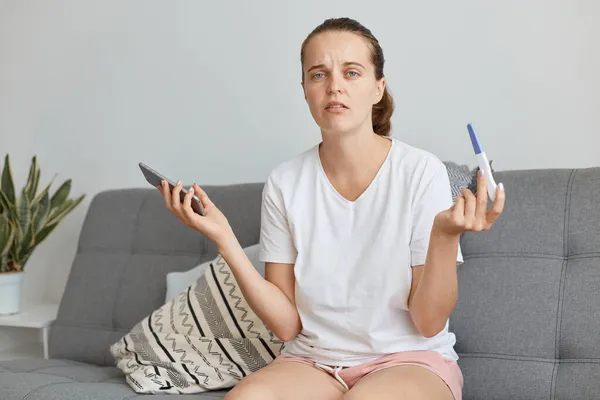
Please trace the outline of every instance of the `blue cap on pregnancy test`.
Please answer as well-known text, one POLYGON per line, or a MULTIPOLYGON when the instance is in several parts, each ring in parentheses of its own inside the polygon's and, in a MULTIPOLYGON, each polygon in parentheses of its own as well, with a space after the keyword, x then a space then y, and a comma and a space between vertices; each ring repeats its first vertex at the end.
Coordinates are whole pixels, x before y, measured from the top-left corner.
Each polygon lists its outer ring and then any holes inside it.
POLYGON ((470 138, 472 143, 475 154, 479 154, 483 152, 479 139, 476 133, 471 124, 468 124, 467 126, 469 133, 470 138))

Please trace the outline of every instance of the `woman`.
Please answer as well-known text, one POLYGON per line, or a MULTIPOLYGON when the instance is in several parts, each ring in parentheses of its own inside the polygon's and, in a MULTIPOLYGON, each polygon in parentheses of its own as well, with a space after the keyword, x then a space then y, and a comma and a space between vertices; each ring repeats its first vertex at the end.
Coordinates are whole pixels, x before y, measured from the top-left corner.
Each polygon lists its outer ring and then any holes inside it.
POLYGON ((457 263, 463 262, 458 239, 463 231, 487 231, 502 212, 505 195, 501 184, 492 209, 488 210, 485 177, 479 176, 476 195, 465 189, 453 205, 446 166, 431 153, 411 146, 389 136, 393 102, 387 90, 383 72, 384 59, 380 45, 370 31, 354 20, 343 18, 326 20, 307 37, 301 48, 302 86, 311 114, 321 130, 322 142, 272 170, 263 191, 259 257, 266 263, 265 279, 256 271, 242 249, 225 217, 196 183, 181 205, 179 200, 180 182, 171 195, 164 183, 161 189, 168 209, 185 224, 201 232, 214 242, 233 272, 248 303, 276 336, 287 342, 282 354, 267 366, 243 379, 227 394, 228 399, 431 399, 461 399, 463 379, 453 347, 456 338, 448 329, 448 319, 457 301, 457 263), (199 196, 207 211, 205 218, 193 213, 189 204, 193 192, 199 196))

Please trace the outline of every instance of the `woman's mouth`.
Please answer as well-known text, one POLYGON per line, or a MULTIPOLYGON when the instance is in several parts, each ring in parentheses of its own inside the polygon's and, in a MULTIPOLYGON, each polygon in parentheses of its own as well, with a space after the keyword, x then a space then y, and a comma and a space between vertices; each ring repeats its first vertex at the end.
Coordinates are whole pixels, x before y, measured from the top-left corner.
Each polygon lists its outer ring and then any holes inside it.
POLYGON ((328 103, 325 109, 327 111, 333 113, 340 113, 346 111, 348 108, 342 103, 337 101, 333 101, 329 103, 328 103))

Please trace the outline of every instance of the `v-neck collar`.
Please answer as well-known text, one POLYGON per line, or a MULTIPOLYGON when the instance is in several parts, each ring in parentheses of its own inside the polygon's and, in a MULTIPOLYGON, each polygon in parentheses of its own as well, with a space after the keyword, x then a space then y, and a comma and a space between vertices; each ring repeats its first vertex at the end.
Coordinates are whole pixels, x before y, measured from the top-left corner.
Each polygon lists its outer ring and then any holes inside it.
POLYGON ((323 167, 319 152, 320 143, 315 146, 315 156, 319 171, 320 174, 336 197, 348 206, 353 206, 368 194, 367 193, 377 184, 377 182, 380 176, 387 167, 390 158, 395 145, 395 140, 391 137, 383 137, 391 141, 391 145, 385 158, 374 177, 364 191, 353 201, 346 198, 340 194, 330 181, 323 167))

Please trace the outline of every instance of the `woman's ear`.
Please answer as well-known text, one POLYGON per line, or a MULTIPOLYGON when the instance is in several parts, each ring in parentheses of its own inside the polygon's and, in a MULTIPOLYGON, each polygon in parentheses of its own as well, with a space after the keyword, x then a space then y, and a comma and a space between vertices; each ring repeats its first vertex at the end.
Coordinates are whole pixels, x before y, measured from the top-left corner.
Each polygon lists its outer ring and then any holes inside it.
POLYGON ((377 82, 376 91, 376 100, 374 104, 376 104, 380 102, 382 98, 386 87, 386 83, 385 78, 383 78, 377 82))
POLYGON ((301 85, 303 90, 305 100, 307 100, 307 98, 305 88, 304 83, 305 82, 301 81, 301 85))

